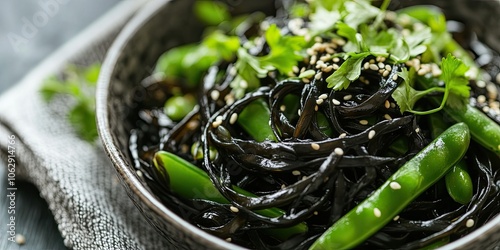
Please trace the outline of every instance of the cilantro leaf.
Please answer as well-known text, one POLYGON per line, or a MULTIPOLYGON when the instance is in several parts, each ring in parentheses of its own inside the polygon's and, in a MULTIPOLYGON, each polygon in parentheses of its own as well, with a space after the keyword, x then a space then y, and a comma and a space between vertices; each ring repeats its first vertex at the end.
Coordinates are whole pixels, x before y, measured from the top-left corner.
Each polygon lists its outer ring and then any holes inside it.
POLYGON ((337 70, 325 80, 328 84, 327 87, 336 90, 340 90, 345 89, 349 86, 350 82, 355 80, 360 77, 362 64, 363 60, 370 54, 365 52, 365 53, 352 54, 341 64, 338 70, 337 70))
POLYGON ((445 82, 445 87, 448 89, 449 93, 447 104, 448 105, 453 108, 458 108, 462 106, 467 103, 470 96, 470 88, 468 78, 466 77, 466 73, 469 69, 469 67, 459 59, 448 53, 447 57, 442 59, 441 66, 442 73, 440 79, 445 82))
POLYGON ((341 15, 339 11, 335 10, 329 10, 321 6, 317 8, 315 12, 310 15, 311 22, 310 25, 310 29, 313 36, 316 35, 320 34, 325 33, 333 29, 338 21, 341 19, 341 15))
POLYGON ((420 91, 415 90, 412 86, 414 81, 415 70, 412 66, 409 72, 404 66, 402 71, 397 74, 403 79, 403 83, 398 86, 391 96, 396 102, 400 108, 401 113, 408 111, 412 112, 415 104, 422 96, 420 91))
POLYGON ((345 23, 351 27, 357 29, 360 24, 365 23, 376 17, 381 14, 381 10, 373 5, 368 1, 360 0, 362 1, 346 1, 344 5, 347 13, 348 13, 343 19, 345 23))
POLYGON ((68 65, 61 78, 55 76, 51 76, 46 79, 40 89, 40 93, 46 102, 49 102, 58 96, 68 96, 75 104, 68 110, 68 120, 78 136, 86 141, 93 142, 98 137, 95 118, 95 90, 100 68, 100 64, 94 64, 84 68, 74 65, 68 65))
POLYGON ((215 1, 196 1, 194 7, 194 11, 198 19, 199 19, 208 25, 217 25, 221 23, 230 19, 231 17, 227 6, 221 2, 215 1))
POLYGON ((268 72, 274 69, 274 67, 267 65, 262 65, 257 57, 253 56, 247 52, 247 50, 243 48, 239 48, 237 52, 238 59, 235 64, 235 68, 236 68, 239 75, 247 82, 250 89, 258 87, 259 78, 264 78, 268 72))
POLYGON ((268 44, 270 48, 270 53, 267 55, 259 58, 261 65, 271 68, 275 68, 283 74, 286 74, 292 71, 293 67, 297 65, 297 62, 303 59, 303 55, 300 55, 300 51, 304 50, 304 46, 307 44, 303 36, 289 36, 291 35, 283 36, 281 35, 280 30, 274 23, 266 30, 265 37, 268 44))

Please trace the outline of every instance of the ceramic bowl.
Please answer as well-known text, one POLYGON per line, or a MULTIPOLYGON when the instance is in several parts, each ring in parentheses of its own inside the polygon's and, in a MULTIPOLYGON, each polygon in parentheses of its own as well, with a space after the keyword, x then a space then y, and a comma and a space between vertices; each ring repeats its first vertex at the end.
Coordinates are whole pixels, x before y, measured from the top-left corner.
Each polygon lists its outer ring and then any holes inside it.
MULTIPOLYGON (((145 181, 136 173, 128 149, 128 142, 132 125, 127 119, 135 106, 133 88, 150 74, 159 56, 168 49, 182 44, 198 41, 204 27, 191 15, 193 0, 156 0, 150 2, 126 25, 110 48, 102 67, 98 85, 97 102, 97 118, 99 131, 103 144, 124 187, 132 200, 144 216, 144 220, 148 222, 177 249, 181 248, 186 249, 239 249, 240 247, 213 236, 188 223, 163 204, 148 187, 145 181)), ((493 48, 500 52, 500 18, 500 2, 491 0, 450 1, 452 0, 426 1, 407 0, 407 1, 392 1, 391 6, 395 8, 415 4, 433 4, 442 7, 449 17, 462 21, 474 30, 481 38, 493 48)), ((500 244, 500 216, 496 218, 467 236, 447 245, 442 249, 492 249, 500 244)), ((226 0, 238 12, 249 12, 259 10, 273 10, 272 1, 258 1, 226 0)))

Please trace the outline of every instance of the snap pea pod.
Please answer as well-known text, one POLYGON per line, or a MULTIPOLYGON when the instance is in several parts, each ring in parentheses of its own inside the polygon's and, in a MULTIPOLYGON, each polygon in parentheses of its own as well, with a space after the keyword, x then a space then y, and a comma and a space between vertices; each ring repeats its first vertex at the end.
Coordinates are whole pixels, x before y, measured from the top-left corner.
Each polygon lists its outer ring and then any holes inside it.
MULTIPOLYGON (((445 106, 442 110, 457 122, 462 122, 468 125, 472 138, 477 142, 489 150, 498 154, 500 154, 500 125, 476 108, 468 104, 460 108, 452 108, 445 106)), ((418 83, 422 85, 425 88, 430 88, 437 85, 437 79, 423 76, 418 78, 418 83)), ((435 103, 440 103, 439 98, 433 98, 435 103)))
POLYGON ((181 96, 175 96, 171 97, 165 102, 164 109, 165 114, 171 119, 175 121, 179 121, 183 119, 187 114, 193 110, 196 105, 196 101, 194 97, 192 95, 188 94, 187 95, 181 96))
MULTIPOLYGON (((195 199, 199 198, 208 200, 223 204, 227 204, 231 203, 215 188, 208 175, 202 170, 176 155, 165 151, 159 151, 154 155, 153 163, 155 167, 165 180, 168 180, 168 185, 173 193, 187 199, 195 199)), ((269 229, 265 229, 268 234, 281 240, 285 240, 294 235, 306 232, 308 229, 306 223, 301 223, 287 228, 269 229)), ((268 208, 270 209, 257 210, 256 213, 271 218, 278 217, 286 213, 282 210, 277 208, 268 208)), ((236 186, 232 186, 234 190, 239 193, 248 196, 255 197, 257 196, 236 186)))
MULTIPOLYGON (((451 198, 457 202, 463 204, 469 203, 472 198, 473 194, 473 185, 472 180, 467 170, 467 166, 465 161, 461 160, 446 174, 445 178, 445 182, 447 190, 451 198)), ((444 131, 447 126, 438 112, 429 116, 430 124, 432 128, 431 131, 433 138, 437 137, 444 131)))
POLYGON ((314 250, 321 249, 350 249, 363 242, 389 222, 419 195, 445 175, 448 170, 461 159, 467 150, 470 140, 469 128, 463 123, 457 123, 446 130, 397 171, 381 186, 368 197, 336 222, 314 242, 310 249, 314 250))
POLYGON ((246 106, 241 112, 238 117, 237 121, 239 125, 257 141, 261 142, 267 140, 275 141, 277 140, 269 123, 270 112, 268 104, 262 99, 257 99, 246 106))

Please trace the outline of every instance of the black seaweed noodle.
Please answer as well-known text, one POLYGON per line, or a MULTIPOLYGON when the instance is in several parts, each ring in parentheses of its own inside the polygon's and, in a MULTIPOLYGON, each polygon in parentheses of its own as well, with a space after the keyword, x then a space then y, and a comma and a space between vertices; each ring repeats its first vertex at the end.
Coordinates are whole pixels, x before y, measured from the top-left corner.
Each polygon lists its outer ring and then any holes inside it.
MULTIPOLYGON (((138 103, 138 116, 133 118, 138 127, 131 134, 131 153, 137 168, 142 169, 151 188, 167 206, 201 229, 245 247, 261 249, 306 249, 329 227, 343 215, 367 197, 384 182, 401 166, 431 141, 428 123, 425 118, 401 113, 392 100, 391 95, 399 83, 393 76, 404 65, 391 65, 391 73, 384 77, 367 69, 362 71, 362 77, 370 82, 356 80, 345 90, 335 91, 326 87, 327 74, 308 83, 292 79, 278 79, 272 74, 261 80, 261 87, 228 104, 223 101, 230 93, 230 84, 234 77, 231 73, 232 62, 225 62, 210 68, 200 90, 183 90, 192 93, 198 92, 199 106, 180 122, 174 124, 162 113, 161 108, 172 87, 181 87, 181 83, 145 80, 148 89, 155 88, 145 103, 138 103), (174 152, 207 172, 214 185, 232 204, 221 204, 201 199, 187 200, 171 194, 167 184, 152 166, 152 155, 159 150, 174 152), (269 122, 277 141, 256 142, 239 125, 228 122, 232 114, 241 112, 248 104, 260 98, 269 104, 271 113, 269 122), (263 229, 288 227, 303 222, 308 224, 308 232, 281 242, 267 235, 263 229), (287 212, 278 218, 270 218, 257 214, 255 210, 278 207, 287 212), (189 152, 189 146, 196 142, 202 144, 204 158, 196 161, 189 152), (249 197, 234 191, 234 184, 253 193, 259 197, 249 197), (211 148, 217 149, 218 156, 214 161, 209 158, 211 148), (210 93, 215 89, 221 94, 217 101, 212 100, 210 93), (316 103, 321 94, 328 94, 322 105, 316 103), (291 97, 297 100, 295 109, 286 100, 291 97), (219 126, 212 125, 218 116, 224 118, 219 126), (335 148, 342 148, 344 155, 334 154, 335 148), (238 214, 231 212, 230 205, 239 208, 238 214), (404 150, 398 150, 397 145, 403 145, 404 150)), ((474 184, 474 196, 468 204, 462 205, 453 201, 446 192, 442 181, 431 187, 400 213, 399 219, 391 222, 357 248, 384 249, 396 248, 416 249, 444 239, 456 240, 485 223, 500 212, 500 194, 499 157, 474 144, 465 155, 474 184), (475 219, 474 227, 466 227, 467 219, 475 219)), ((498 69, 499 56, 492 52, 495 58, 486 68, 498 69)), ((253 54, 265 54, 268 49, 264 46, 253 50, 253 54)), ((316 70, 313 66, 304 64, 299 67, 316 70)))

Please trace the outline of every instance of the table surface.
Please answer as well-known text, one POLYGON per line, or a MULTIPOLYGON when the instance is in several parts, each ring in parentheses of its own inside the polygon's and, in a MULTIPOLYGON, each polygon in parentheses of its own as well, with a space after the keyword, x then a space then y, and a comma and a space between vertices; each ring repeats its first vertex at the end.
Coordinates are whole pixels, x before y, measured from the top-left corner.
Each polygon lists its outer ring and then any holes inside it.
MULTIPOLYGON (((59 1, 53 0, 35 1, 1 0, 0 5, 0 55, 0 93, 16 83, 28 72, 59 47, 69 40, 93 21, 114 6, 120 0, 104 0, 96 1, 74 0, 59 1)), ((66 249, 61 235, 46 202, 40 197, 39 192, 35 186, 27 182, 16 180, 16 233, 23 235, 25 239, 25 245, 19 245, 8 240, 8 229, 6 224, 9 220, 8 207, 7 173, 4 162, 0 161, 0 219, 1 223, 0 230, 0 249, 24 249, 35 250, 49 249, 53 250, 66 249)))

